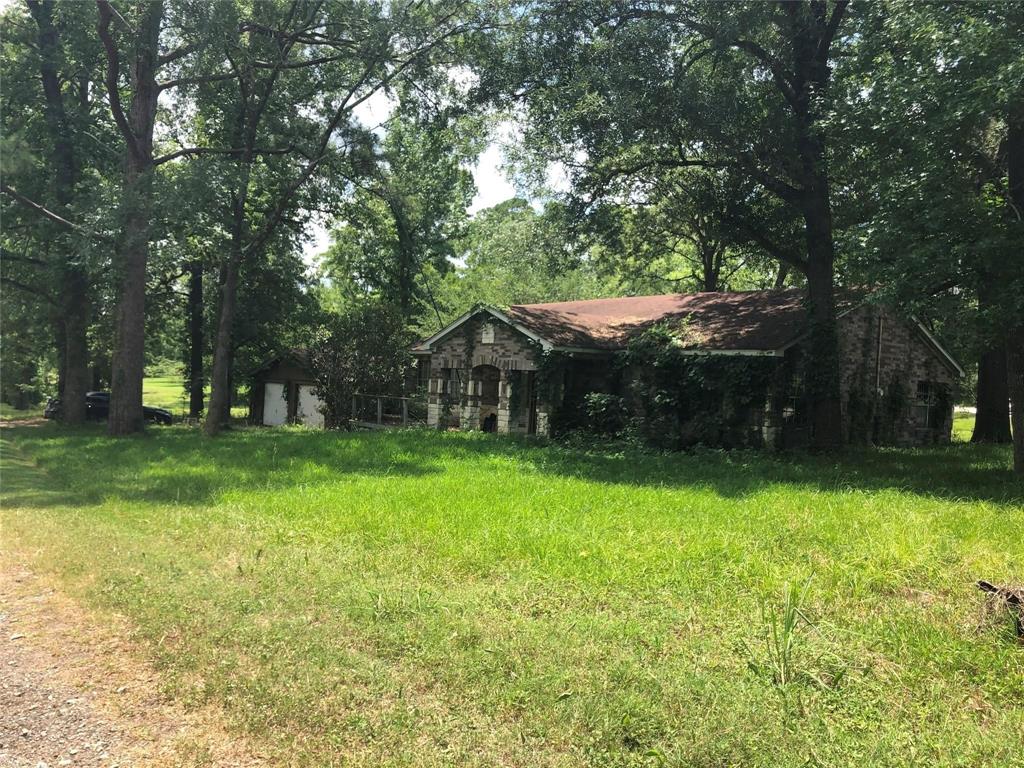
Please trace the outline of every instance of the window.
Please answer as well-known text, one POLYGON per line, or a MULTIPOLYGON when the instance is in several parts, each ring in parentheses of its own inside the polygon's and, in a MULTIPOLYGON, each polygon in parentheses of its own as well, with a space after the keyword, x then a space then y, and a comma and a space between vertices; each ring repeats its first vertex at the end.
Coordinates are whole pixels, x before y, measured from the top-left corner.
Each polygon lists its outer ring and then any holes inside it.
POLYGON ((932 429, 937 429, 942 427, 945 420, 945 414, 940 402, 939 388, 935 383, 921 380, 917 382, 914 401, 911 407, 911 420, 917 426, 932 429))
POLYGON ((782 420, 789 421, 793 420, 797 417, 800 401, 803 394, 803 383, 802 376, 798 373, 794 373, 791 377, 788 389, 785 393, 782 400, 782 420))
POLYGON ((485 323, 482 328, 481 339, 481 344, 493 344, 495 340, 495 329, 492 323, 485 323))
POLYGON ((453 368, 442 369, 442 394, 447 394, 458 397, 461 393, 461 388, 460 373, 459 369, 453 368))

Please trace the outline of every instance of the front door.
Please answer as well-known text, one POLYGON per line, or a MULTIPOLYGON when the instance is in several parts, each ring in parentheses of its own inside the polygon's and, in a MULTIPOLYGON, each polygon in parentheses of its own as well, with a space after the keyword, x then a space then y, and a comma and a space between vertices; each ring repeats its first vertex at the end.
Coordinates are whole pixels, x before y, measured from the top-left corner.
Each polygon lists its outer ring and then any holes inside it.
POLYGON ((324 416, 321 409, 323 404, 321 400, 314 392, 314 385, 298 385, 298 393, 297 420, 304 425, 317 428, 324 428, 324 416))
POLYGON ((527 434, 535 435, 537 431, 537 398, 536 375, 536 371, 530 371, 526 373, 527 390, 525 400, 528 410, 528 421, 527 434))

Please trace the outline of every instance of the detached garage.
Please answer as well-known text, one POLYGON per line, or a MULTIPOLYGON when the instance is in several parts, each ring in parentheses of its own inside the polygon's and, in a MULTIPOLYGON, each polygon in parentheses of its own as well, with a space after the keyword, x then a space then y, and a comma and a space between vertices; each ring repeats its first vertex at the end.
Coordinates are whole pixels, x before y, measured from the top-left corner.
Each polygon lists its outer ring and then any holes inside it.
POLYGON ((315 382, 309 371, 308 354, 301 350, 294 350, 267 361, 252 374, 252 385, 250 393, 250 422, 257 425, 276 426, 287 424, 303 424, 310 427, 323 428, 324 418, 321 408, 322 402, 315 392, 315 382))

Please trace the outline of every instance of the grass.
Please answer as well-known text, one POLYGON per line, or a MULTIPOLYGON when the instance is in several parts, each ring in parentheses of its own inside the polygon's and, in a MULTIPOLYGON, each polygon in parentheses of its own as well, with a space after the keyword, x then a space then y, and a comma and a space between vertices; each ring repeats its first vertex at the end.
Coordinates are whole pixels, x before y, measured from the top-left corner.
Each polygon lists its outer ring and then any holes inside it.
POLYGON ((168 376, 156 377, 148 376, 143 381, 143 400, 146 405, 167 409, 177 416, 188 412, 188 398, 184 388, 182 377, 168 376))
POLYGON ((1008 448, 981 446, 854 452, 837 459, 742 453, 669 456, 589 453, 487 435, 426 432, 339 434, 292 429, 240 430, 211 442, 183 426, 156 430, 131 441, 111 441, 94 428, 65 433, 50 425, 4 429, 2 544, 27 553, 88 604, 127 615, 164 673, 169 693, 193 706, 211 702, 223 707, 235 728, 254 734, 276 762, 300 765, 730 766, 887 765, 1019 765, 1024 735, 1024 652, 1003 617, 988 618, 972 581, 1024 582, 1024 487, 1010 475, 1008 448))
POLYGON ((952 440, 956 442, 969 442, 973 433, 975 421, 975 415, 971 413, 966 413, 958 412, 954 414, 952 430, 952 440))
MULTIPOLYGON (((143 381, 143 400, 146 405, 168 409, 176 418, 188 414, 188 398, 185 392, 182 378, 177 376, 147 376, 143 381)), ((248 414, 248 407, 244 405, 234 405, 231 410, 232 416, 236 418, 245 418, 248 414)), ((205 404, 209 404, 210 388, 208 384, 205 389, 205 404)))
MULTIPOLYGON (((143 381, 143 400, 146 405, 167 409, 178 418, 188 413, 188 399, 184 389, 182 376, 147 376, 143 381)), ((0 420, 11 421, 41 417, 46 403, 41 403, 37 406, 26 410, 18 410, 6 403, 0 403, 0 420)), ((246 405, 237 405, 232 408, 232 417, 243 418, 249 413, 246 405)), ((207 385, 206 398, 208 403, 210 391, 207 385)))
POLYGON ((12 421, 36 418, 41 417, 45 407, 45 403, 41 403, 27 409, 19 409, 5 402, 0 402, 0 421, 12 421))

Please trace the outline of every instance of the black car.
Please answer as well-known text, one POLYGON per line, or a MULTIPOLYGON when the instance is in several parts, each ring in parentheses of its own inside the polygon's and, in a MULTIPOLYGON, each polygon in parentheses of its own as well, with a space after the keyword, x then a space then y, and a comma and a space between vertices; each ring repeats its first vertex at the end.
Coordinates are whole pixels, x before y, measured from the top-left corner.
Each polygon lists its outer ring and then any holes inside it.
MULTIPOLYGON (((103 420, 108 418, 110 393, 103 391, 95 391, 86 393, 86 418, 92 420, 103 420)), ((165 409, 143 405, 143 412, 146 421, 157 424, 168 425, 172 423, 173 419, 171 412, 165 409)), ((44 417, 48 419, 59 419, 61 414, 61 398, 50 398, 44 411, 44 417)))

